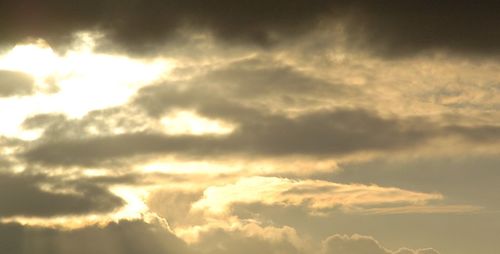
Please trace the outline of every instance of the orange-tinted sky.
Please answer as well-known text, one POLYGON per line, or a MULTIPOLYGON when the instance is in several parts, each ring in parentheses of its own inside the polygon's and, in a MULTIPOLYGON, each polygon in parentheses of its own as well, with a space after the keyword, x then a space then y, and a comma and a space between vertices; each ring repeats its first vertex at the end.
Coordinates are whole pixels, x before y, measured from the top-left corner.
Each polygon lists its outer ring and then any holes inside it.
POLYGON ((59 1, 0 1, 0 252, 11 254, 251 254, 496 254, 500 248, 497 238, 500 234, 500 124, 500 28, 499 4, 455 1, 201 0, 119 0, 59 1))

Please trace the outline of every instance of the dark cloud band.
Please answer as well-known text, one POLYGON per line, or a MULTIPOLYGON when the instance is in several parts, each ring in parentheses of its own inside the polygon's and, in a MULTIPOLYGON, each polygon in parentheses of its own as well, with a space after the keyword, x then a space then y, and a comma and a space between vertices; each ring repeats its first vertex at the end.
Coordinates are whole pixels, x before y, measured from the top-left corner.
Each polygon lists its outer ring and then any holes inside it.
POLYGON ((500 33, 497 28, 500 24, 500 19, 495 11, 500 7, 497 2, 443 1, 368 1, 314 0, 236 1, 232 0, 142 1, 137 0, 127 1, 106 0, 74 1, 51 0, 42 2, 29 0, 17 1, 12 0, 0 2, 0 30, 2 43, 11 44, 31 38, 44 38, 54 46, 62 46, 71 41, 72 33, 84 30, 98 31, 104 34, 109 47, 138 53, 153 52, 166 42, 177 36, 180 30, 208 31, 217 38, 227 42, 266 46, 302 35, 314 29, 320 23, 330 22, 343 24, 346 28, 351 45, 357 45, 373 51, 380 55, 391 57, 409 55, 429 50, 449 50, 462 53, 485 54, 497 53, 500 48, 500 33))

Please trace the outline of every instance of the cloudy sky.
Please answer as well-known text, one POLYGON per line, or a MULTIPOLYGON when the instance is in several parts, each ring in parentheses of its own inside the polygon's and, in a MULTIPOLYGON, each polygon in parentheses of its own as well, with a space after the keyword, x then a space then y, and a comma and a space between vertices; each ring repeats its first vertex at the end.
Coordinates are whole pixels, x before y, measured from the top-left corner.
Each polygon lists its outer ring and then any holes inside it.
POLYGON ((0 251, 5 254, 447 254, 496 254, 500 248, 500 81, 500 4, 488 1, 336 0, 73 0, 0 0, 0 251))

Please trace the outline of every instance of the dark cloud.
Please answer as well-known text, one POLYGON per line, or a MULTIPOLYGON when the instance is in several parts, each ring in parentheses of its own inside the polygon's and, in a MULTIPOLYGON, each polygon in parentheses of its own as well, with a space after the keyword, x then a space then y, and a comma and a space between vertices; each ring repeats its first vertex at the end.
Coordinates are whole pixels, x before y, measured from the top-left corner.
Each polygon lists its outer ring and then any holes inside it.
POLYGON ((245 60, 232 62, 223 66, 194 76, 187 80, 154 85, 141 89, 135 99, 134 103, 143 108, 151 115, 157 116, 176 108, 190 108, 195 109, 208 116, 228 118, 238 117, 251 117, 256 114, 252 108, 244 107, 246 105, 257 106, 267 110, 276 110, 280 108, 304 108, 318 106, 330 102, 341 101, 345 98, 355 99, 361 97, 363 90, 329 81, 288 65, 261 56, 245 60))
POLYGON ((335 84, 323 79, 312 76, 312 75, 281 63, 262 57, 242 61, 232 62, 227 66, 212 71, 191 80, 188 85, 207 92, 216 90, 219 94, 228 94, 235 97, 254 98, 264 98, 268 96, 290 95, 299 96, 321 97, 328 96, 332 99, 348 95, 354 96, 357 93, 362 92, 344 85, 335 84))
POLYGON ((139 221, 123 221, 116 223, 112 223, 104 227, 94 226, 71 231, 63 231, 52 229, 26 227, 16 224, 0 224, 0 244, 3 252, 11 254, 24 254, 28 253, 47 254, 87 254, 91 253, 100 254, 164 254, 168 253, 177 254, 187 254, 191 253, 184 242, 176 237, 170 232, 159 225, 149 224, 139 221))
POLYGON ((22 124, 22 128, 29 130, 43 130, 43 138, 52 140, 70 138, 84 138, 97 135, 108 135, 114 132, 118 128, 124 128, 130 131, 137 129, 144 129, 144 120, 139 112, 129 110, 126 105, 122 107, 115 107, 92 111, 88 113, 82 118, 70 118, 63 114, 57 113, 38 114, 28 117, 22 124))
POLYGON ((456 1, 446 0, 444 1, 355 1, 351 8, 351 22, 347 26, 346 32, 352 36, 351 40, 360 42, 364 46, 382 55, 391 57, 412 55, 430 50, 448 50, 459 53, 487 55, 499 53, 500 32, 496 29, 500 24, 500 19, 495 10, 500 8, 499 2, 489 1, 480 3, 467 1, 456 1))
POLYGON ((24 73, 12 71, 0 70, 0 97, 19 96, 32 94, 34 91, 34 81, 32 77, 24 73))
POLYGON ((60 140, 47 140, 34 145, 23 153, 22 157, 30 162, 38 162, 54 165, 94 165, 115 159, 127 158, 140 155, 172 154, 203 157, 212 156, 246 155, 271 156, 301 155, 318 156, 336 155, 363 151, 397 149, 415 146, 422 143, 433 135, 432 131, 427 130, 411 125, 415 121, 410 121, 382 118, 369 112, 360 110, 339 110, 314 112, 294 118, 278 115, 260 115, 256 110, 253 118, 248 114, 236 112, 230 116, 239 120, 240 127, 231 134, 223 136, 197 136, 187 135, 173 136, 151 132, 145 132, 105 136, 91 137, 83 139, 71 138, 60 140))
POLYGON ((147 1, 134 0, 125 2, 113 0, 98 1, 94 0, 70 2, 57 0, 46 1, 42 4, 35 1, 26 0, 24 1, 2 1, 0 8, 0 14, 3 18, 0 24, 0 32, 6 36, 1 37, 4 42, 13 42, 32 37, 40 37, 46 39, 54 44, 60 44, 69 41, 73 32, 84 30, 98 30, 104 32, 107 38, 120 47, 134 51, 147 51, 170 39, 181 28, 193 28, 197 30, 209 30, 218 37, 229 41, 252 42, 263 45, 267 45, 273 42, 274 37, 294 35, 308 29, 317 22, 319 17, 328 13, 332 10, 333 2, 323 0, 265 1, 261 0, 244 2, 231 0, 207 1, 194 0, 182 1, 163 1, 159 0, 147 1))
POLYGON ((0 216, 4 217, 15 216, 32 216, 45 217, 69 215, 76 215, 90 213, 97 213, 110 212, 114 209, 118 208, 124 204, 122 200, 98 184, 99 181, 95 182, 91 180, 74 182, 52 179, 42 175, 14 174, 0 173, 0 216), (42 190, 42 185, 54 187, 54 191, 42 190))
POLYGON ((51 165, 82 165, 93 166, 116 159, 129 158, 135 156, 142 155, 166 153, 199 153, 199 151, 209 151, 211 145, 216 143, 217 138, 208 138, 189 136, 172 137, 156 133, 135 133, 127 134, 98 137, 91 137, 84 139, 70 139, 52 142, 48 141, 28 150, 23 156, 27 160, 31 162, 40 162, 51 165))
POLYGON ((237 1, 231 0, 145 1, 134 0, 125 2, 114 0, 66 1, 52 0, 41 3, 29 0, 17 1, 1 1, 0 8, 0 31, 3 43, 14 43, 30 38, 44 38, 56 46, 67 44, 74 32, 85 30, 97 30, 104 34, 109 44, 100 46, 125 49, 130 53, 154 51, 167 41, 179 36, 179 30, 207 31, 223 41, 234 43, 253 44, 265 46, 302 35, 316 28, 320 22, 344 23, 351 44, 366 47, 380 55, 389 56, 402 56, 430 50, 448 50, 464 53, 485 54, 499 53, 500 32, 496 29, 500 23, 500 19, 495 11, 500 7, 498 3, 492 2, 473 3, 468 1, 373 1, 313 0, 237 1))

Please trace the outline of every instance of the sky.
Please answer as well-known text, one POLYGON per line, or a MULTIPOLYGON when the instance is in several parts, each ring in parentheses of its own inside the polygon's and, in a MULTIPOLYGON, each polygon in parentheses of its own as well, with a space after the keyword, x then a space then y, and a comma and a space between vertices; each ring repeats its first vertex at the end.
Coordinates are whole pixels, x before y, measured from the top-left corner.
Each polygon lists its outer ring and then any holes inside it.
POLYGON ((0 251, 9 254, 436 254, 496 254, 500 248, 500 124, 500 4, 492 1, 342 0, 84 0, 0 0, 0 251))

